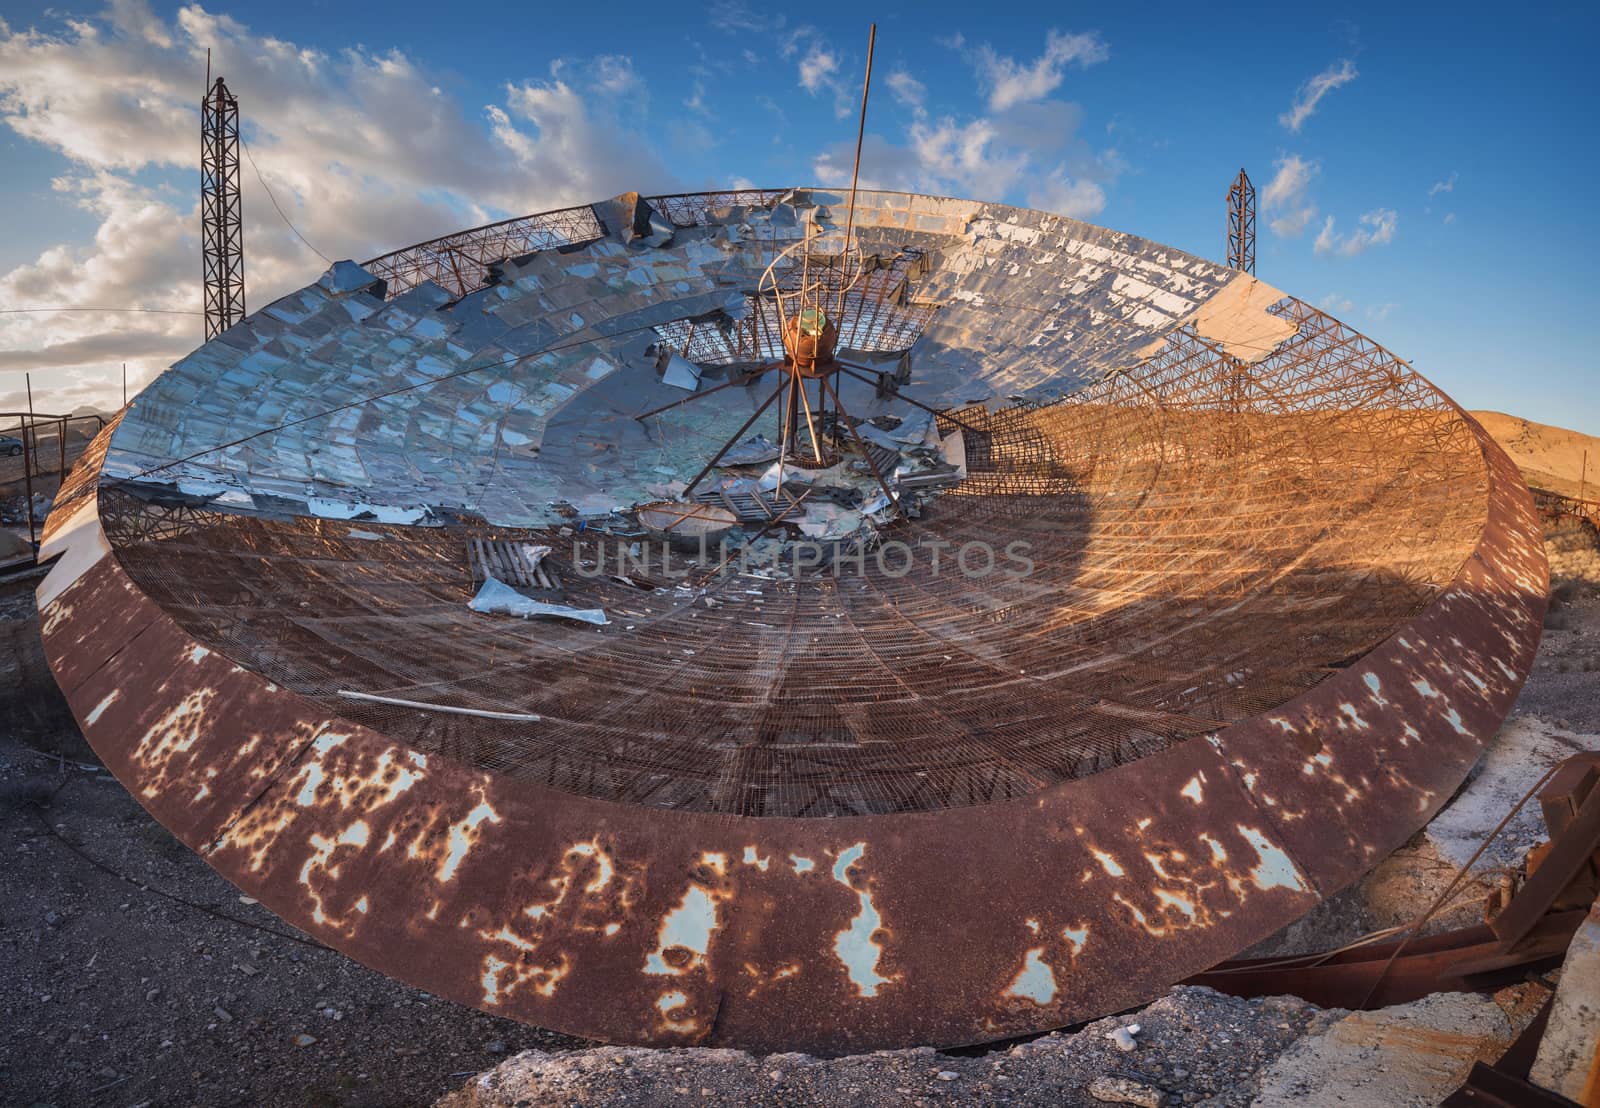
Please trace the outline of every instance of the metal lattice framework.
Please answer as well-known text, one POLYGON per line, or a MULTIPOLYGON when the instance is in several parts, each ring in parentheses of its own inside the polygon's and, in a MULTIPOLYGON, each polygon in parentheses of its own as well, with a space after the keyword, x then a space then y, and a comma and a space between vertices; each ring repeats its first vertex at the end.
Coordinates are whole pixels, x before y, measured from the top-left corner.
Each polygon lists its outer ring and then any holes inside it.
POLYGON ((1228 191, 1228 255, 1227 264, 1231 267, 1251 274, 1255 273, 1256 217, 1256 190, 1242 167, 1228 191))
MULTIPOLYGON (((883 354, 909 350, 938 313, 940 305, 915 298, 914 282, 927 271, 927 255, 921 250, 905 250, 887 259, 879 259, 875 268, 845 292, 839 341, 843 348, 864 353, 883 354)), ((674 320, 653 329, 666 347, 699 364, 714 366, 751 366, 783 358, 784 350, 778 315, 771 297, 748 293, 745 314, 736 319, 720 312, 708 317, 674 320)), ((815 279, 837 295, 843 276, 835 257, 817 257, 811 263, 815 279)), ((801 279, 799 263, 790 262, 779 280, 784 289, 797 288, 801 279)))
MULTIPOLYGON (((750 606, 732 594, 714 613, 688 609, 667 588, 642 596, 624 582, 593 581, 585 601, 658 628, 655 638, 606 650, 579 647, 585 633, 541 630, 517 647, 517 660, 484 670, 481 659, 501 651, 505 632, 464 610, 461 539, 453 530, 411 533, 380 570, 360 541, 338 541, 325 521, 282 522, 147 503, 119 490, 101 495, 106 532, 143 588, 195 635, 282 684, 336 702, 338 687, 407 688, 419 681, 453 703, 541 716, 538 730, 484 718, 439 720, 389 708, 340 706, 341 712, 424 751, 439 751, 502 774, 632 805, 754 816, 884 814, 982 803, 1095 773, 1253 714, 1311 688, 1429 602, 1470 550, 1485 484, 1469 424, 1380 347, 1298 300, 1277 309, 1300 324, 1296 340, 1248 371, 1241 406, 1240 363, 1186 330, 1143 366, 1052 406, 951 413, 969 426, 971 474, 907 540, 1005 547, 1042 531, 1052 538, 1025 582, 895 578, 870 560, 860 581, 820 580, 761 606, 766 618, 792 626, 843 624, 769 676, 757 669, 707 695, 703 677, 773 650, 767 626, 752 627, 750 606), (629 704, 596 719, 588 707, 604 688, 629 688, 629 704), (687 647, 700 659, 679 681, 662 681, 662 668, 687 647), (1086 674, 1077 667, 1116 645, 1117 664, 1086 674), (1298 557, 1304 567, 1265 590, 1260 585, 1298 557), (1200 525, 1206 538, 1180 555, 1178 538, 1200 525), (1304 611, 1342 612, 1308 624, 1304 611), (1058 589, 1082 596, 1062 608, 1058 589), (1014 718, 1024 688, 1031 708, 1014 718)), ((590 579, 603 538, 573 548, 552 531, 516 535, 553 548, 564 579, 590 579)))
POLYGON ((439 286, 456 298, 486 284, 490 266, 506 259, 545 250, 592 241, 605 233, 591 206, 583 206, 515 218, 412 245, 363 263, 368 272, 387 281, 387 295, 392 298, 428 280, 439 286))
POLYGON ((780 201, 789 190, 773 189, 743 189, 707 193, 673 194, 648 197, 648 202, 679 227, 705 226, 714 221, 719 213, 730 214, 735 210, 753 207, 768 207, 780 201))
MULTIPOLYGON (((366 262, 364 268, 387 282, 386 296, 392 298, 429 280, 457 298, 488 283, 490 265, 533 252, 591 242, 606 232, 591 206, 586 205, 505 220, 409 246, 366 262)), ((741 206, 770 204, 784 194, 779 190, 750 189, 715 193, 669 195, 649 198, 648 202, 680 227, 705 226, 717 211, 741 206)))
POLYGON ((235 324, 246 315, 240 158, 239 109, 237 98, 227 89, 224 79, 219 76, 208 90, 201 104, 202 137, 201 148, 201 203, 205 326, 208 340, 235 324))
MULTIPOLYGON (((505 527, 461 514, 429 527, 226 507, 162 481, 111 476, 104 434, 51 514, 46 546, 72 555, 40 591, 47 653, 91 743, 160 819, 254 897, 355 958, 482 1009, 606 1040, 826 1051, 992 1039, 1123 1009, 1263 938, 1354 879, 1408 837, 1454 790, 1510 707, 1536 648, 1546 584, 1537 514, 1510 461, 1456 404, 1380 345, 1294 297, 1281 297, 1228 338, 1196 314, 1063 399, 955 403, 936 414, 939 442, 962 436, 965 478, 906 515, 833 551, 855 566, 677 576, 663 552, 630 553, 633 536, 596 526, 505 527), (465 606, 476 586, 467 550, 477 539, 543 545, 570 604, 608 612, 608 626, 487 618, 465 606), (1029 562, 1026 573, 965 561, 980 550, 1029 562), (910 568, 880 556, 895 543, 920 554, 910 568)), ((1006 266, 941 269, 934 251, 908 244, 848 297, 839 332, 912 355, 909 394, 962 367, 997 323, 960 314, 981 292, 1007 305, 1006 266), (935 328, 914 310, 944 289, 935 328)), ((776 350, 746 321, 674 312, 616 279, 627 312, 703 365, 738 365, 776 350)), ((458 294, 513 251, 500 229, 411 248, 385 272, 392 285, 460 272, 458 294)), ((690 237, 789 194, 741 193, 654 201, 690 237)), ((539 233, 568 246, 601 226, 572 211, 522 221, 518 250, 539 233)), ((626 410, 626 435, 598 422, 572 453, 621 466, 602 434, 657 448, 626 410)), ((640 369, 585 411, 604 412, 659 387, 640 369)), ((670 413, 691 422, 734 393, 731 379, 670 413)), ((736 297, 754 285, 749 265, 708 277, 736 297)), ((851 411, 866 410, 872 383, 842 379, 851 411)), ((754 406, 730 400, 713 445, 754 406)), ((1004 241, 1033 233, 1015 216, 1004 241)), ((546 424, 545 455, 563 446, 546 424)))

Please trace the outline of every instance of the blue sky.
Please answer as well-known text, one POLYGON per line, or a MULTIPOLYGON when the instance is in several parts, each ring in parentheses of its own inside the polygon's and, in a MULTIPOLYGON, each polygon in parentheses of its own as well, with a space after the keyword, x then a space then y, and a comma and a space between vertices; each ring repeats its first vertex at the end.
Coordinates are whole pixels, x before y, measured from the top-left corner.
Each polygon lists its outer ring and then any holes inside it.
MULTIPOLYGON (((1587 296, 1599 285, 1593 179, 1597 78, 1585 53, 1600 27, 1592 7, 1376 5, 1234 8, 1214 15, 1202 6, 927 4, 774 16, 731 2, 693 10, 644 5, 496 7, 287 3, 190 8, 125 0, 112 9, 0 1, 0 307, 95 303, 190 308, 198 301, 193 105, 202 83, 206 43, 241 98, 247 136, 266 180, 307 238, 327 255, 361 257, 478 221, 638 189, 796 183, 847 175, 869 19, 879 22, 865 177, 876 182, 1047 207, 1218 259, 1223 253, 1225 188, 1242 164, 1262 191, 1257 275, 1329 310, 1388 346, 1462 402, 1600 434, 1587 296)), ((104 392, 125 357, 137 382, 198 343, 198 319, 0 316, 0 404, 23 368, 37 367, 36 390, 63 408, 104 392)), ((324 263, 289 236, 246 166, 247 260, 252 307, 314 278, 324 263)))

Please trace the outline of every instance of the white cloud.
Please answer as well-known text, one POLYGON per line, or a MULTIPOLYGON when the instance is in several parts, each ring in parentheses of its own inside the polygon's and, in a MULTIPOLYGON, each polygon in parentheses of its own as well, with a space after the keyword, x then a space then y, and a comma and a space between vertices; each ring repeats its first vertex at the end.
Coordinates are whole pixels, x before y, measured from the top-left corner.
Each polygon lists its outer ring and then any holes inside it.
POLYGON ((729 34, 768 31, 780 29, 785 25, 785 17, 780 13, 775 15, 764 9, 759 15, 739 0, 717 0, 708 7, 707 21, 719 30, 729 34))
POLYGON ((1280 123, 1292 132, 1298 132, 1303 124, 1315 111, 1319 103, 1328 93, 1349 83, 1359 75, 1351 59, 1342 59, 1306 81, 1297 92, 1289 111, 1279 116, 1280 123))
POLYGON ((1321 254, 1331 251, 1336 245, 1338 241, 1334 231, 1335 217, 1329 214, 1326 219, 1314 242, 1314 249, 1316 253, 1321 254))
POLYGON ((708 116, 712 114, 705 102, 705 84, 703 80, 698 79, 693 82, 690 96, 683 101, 685 107, 692 111, 702 115, 708 116))
POLYGON ((1271 230, 1280 237, 1291 238, 1300 237, 1317 214, 1317 209, 1307 196, 1310 183, 1320 173, 1320 164, 1293 153, 1275 161, 1276 173, 1261 193, 1261 200, 1271 230))
POLYGON ((1447 179, 1436 182, 1430 187, 1427 194, 1430 200, 1438 194, 1452 192, 1458 179, 1458 173, 1452 172, 1447 179))
POLYGON ((839 60, 835 53, 820 43, 814 41, 801 58, 799 64, 799 78, 801 86, 814 95, 831 85, 839 69, 839 60))
MULTIPOLYGON (((1125 168, 1117 150, 1095 150, 1075 135, 1084 111, 1074 103, 1046 100, 971 119, 917 117, 906 130, 904 143, 894 143, 875 133, 866 135, 862 156, 862 184, 866 187, 899 189, 995 200, 1020 193, 1028 205, 1080 218, 1091 218, 1105 207, 1106 189, 1125 168)), ((823 153, 813 164, 814 177, 821 183, 844 183, 849 181, 854 143, 840 142, 823 153)))
POLYGON ((1443 219, 1443 224, 1448 225, 1454 223, 1456 219, 1456 212, 1448 212, 1443 219))
MULTIPOLYGON (((285 212, 310 242, 329 256, 365 259, 385 250, 506 215, 557 207, 633 189, 670 190, 675 184, 643 132, 643 86, 626 55, 552 65, 550 80, 507 84, 501 102, 480 108, 453 100, 408 55, 357 48, 328 52, 257 33, 232 18, 189 5, 164 21, 141 0, 122 0, 97 21, 69 21, 58 30, 14 31, 0 21, 0 120, 23 138, 61 153, 70 164, 55 185, 59 195, 92 214, 98 225, 90 241, 52 246, 0 276, 0 306, 199 307, 200 261, 194 187, 200 81, 207 45, 214 48, 215 66, 240 98, 246 142, 285 212)), ((100 382, 118 383, 124 355, 137 384, 200 343, 203 331, 198 316, 58 314, 0 316, 0 370, 25 355, 43 367, 57 407, 100 382)), ((314 279, 324 266, 282 225, 247 159, 242 169, 248 303, 253 310, 314 279)), ((16 374, 0 374, 0 407, 21 384, 16 374)))
POLYGON ((1082 67, 1105 61, 1109 56, 1108 46, 1095 32, 1064 34, 1053 29, 1048 32, 1043 53, 1030 64, 1023 64, 1010 57, 1000 55, 988 44, 981 45, 972 52, 972 60, 983 86, 988 89, 988 105, 991 111, 1002 111, 1016 104, 1043 99, 1063 82, 1066 66, 1075 63, 1082 67))
POLYGON ((1376 322, 1381 322, 1387 319, 1394 309, 1400 305, 1394 302, 1389 302, 1369 307, 1366 311, 1367 317, 1376 322))
POLYGON ((1319 254, 1337 253, 1347 257, 1361 254, 1372 246, 1390 243, 1396 234, 1398 221, 1398 214, 1394 209, 1379 208, 1359 216, 1357 229, 1345 236, 1335 231, 1335 219, 1332 215, 1328 216, 1314 243, 1314 251, 1319 254))
POLYGON ((894 70, 887 79, 887 83, 896 101, 918 113, 924 111, 926 98, 926 86, 904 70, 894 70))
POLYGON ((1103 188, 1096 182, 1080 178, 1071 178, 1058 168, 1044 183, 1029 193, 1028 202, 1030 207, 1080 219, 1089 219, 1105 208, 1106 196, 1103 188))
POLYGON ((842 72, 843 62, 840 55, 816 28, 802 24, 787 35, 780 49, 784 58, 797 58, 797 76, 800 87, 813 96, 828 94, 832 97, 834 114, 838 118, 844 118, 852 113, 851 92, 842 72))
POLYGON ((1329 313, 1336 315, 1344 315, 1354 311, 1356 306, 1353 301, 1338 293, 1331 293, 1320 301, 1318 306, 1329 313))
POLYGON ((642 81, 634 70, 631 58, 625 55, 607 55, 598 57, 594 61, 594 86, 597 91, 608 94, 615 95, 636 90, 642 87, 642 81))
MULTIPOLYGON (((890 94, 911 112, 911 121, 897 141, 869 132, 862 147, 862 185, 995 200, 1018 199, 1034 207, 1085 219, 1100 213, 1107 201, 1107 188, 1126 168, 1117 149, 1094 149, 1081 136, 1085 111, 1076 103, 1049 98, 1070 64, 1089 66, 1108 57, 1107 47, 1095 33, 1067 34, 1051 30, 1041 56, 1026 64, 998 54, 988 44, 969 50, 959 34, 941 43, 962 53, 975 70, 988 109, 974 116, 929 116, 926 85, 901 68, 892 70, 887 80, 890 94)), ((812 172, 820 183, 842 183, 849 180, 854 143, 840 141, 813 160, 812 172)), ((815 32, 801 27, 786 46, 791 57, 814 40, 815 32)))

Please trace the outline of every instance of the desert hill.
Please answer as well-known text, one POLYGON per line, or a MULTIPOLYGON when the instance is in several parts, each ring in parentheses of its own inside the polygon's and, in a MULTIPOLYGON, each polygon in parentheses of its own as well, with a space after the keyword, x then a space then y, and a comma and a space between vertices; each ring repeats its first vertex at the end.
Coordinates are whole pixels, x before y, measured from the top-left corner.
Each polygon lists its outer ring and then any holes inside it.
POLYGON ((1588 499, 1600 499, 1600 437, 1542 424, 1494 411, 1471 411, 1471 415, 1489 432, 1519 467, 1530 485, 1571 496, 1581 495, 1588 499), (1584 453, 1587 452, 1587 474, 1584 467, 1584 453))

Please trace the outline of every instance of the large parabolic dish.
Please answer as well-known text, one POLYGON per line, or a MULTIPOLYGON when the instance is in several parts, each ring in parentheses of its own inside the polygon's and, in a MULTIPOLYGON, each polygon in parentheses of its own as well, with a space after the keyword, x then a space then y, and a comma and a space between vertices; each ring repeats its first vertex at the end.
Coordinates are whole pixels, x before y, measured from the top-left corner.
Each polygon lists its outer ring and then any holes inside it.
POLYGON ((1451 796, 1513 703, 1538 642, 1548 580, 1536 513, 1515 468, 1474 421, 1400 359, 1324 313, 1247 275, 1133 236, 1030 210, 902 193, 862 192, 855 211, 862 271, 831 317, 859 375, 840 378, 834 413, 810 412, 841 446, 833 483, 795 468, 761 500, 777 407, 750 423, 773 381, 752 371, 783 352, 761 284, 775 255, 816 275, 843 263, 847 194, 803 188, 613 200, 476 229, 330 272, 208 342, 147 387, 78 467, 50 515, 45 552, 62 558, 38 592, 48 659, 91 744, 151 813, 233 882, 292 923, 367 965, 482 1010, 605 1041, 831 1052, 987 1040, 1061 1025, 1136 1004, 1281 928, 1382 860, 1451 796), (551 551, 516 596, 605 612, 605 625, 474 611, 475 570, 538 545, 551 551), (741 556, 720 568, 652 540, 672 530, 638 509, 678 501, 719 511, 741 556), (874 513, 865 454, 904 492, 899 509, 874 513), (684 488, 728 441, 731 460, 685 499, 684 488))

